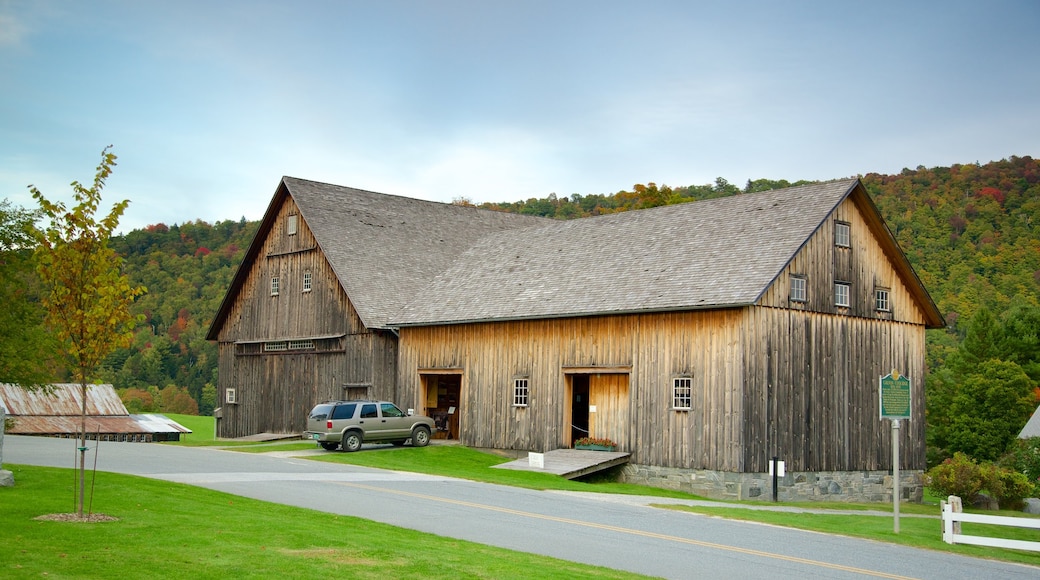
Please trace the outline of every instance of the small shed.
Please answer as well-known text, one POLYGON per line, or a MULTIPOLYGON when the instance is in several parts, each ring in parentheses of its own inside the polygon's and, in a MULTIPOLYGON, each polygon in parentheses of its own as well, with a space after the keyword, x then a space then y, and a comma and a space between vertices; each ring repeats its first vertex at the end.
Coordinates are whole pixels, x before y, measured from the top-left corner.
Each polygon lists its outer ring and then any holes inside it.
MULTIPOLYGON (((14 384, 0 383, 0 404, 6 408, 8 417, 14 424, 6 433, 13 435, 45 436, 67 438, 78 438, 82 424, 83 404, 81 385, 76 384, 54 384, 48 389, 30 391, 14 384)), ((189 429, 160 414, 130 415, 111 384, 87 385, 86 425, 87 438, 92 440, 142 442, 163 441, 178 441, 181 434, 192 433, 189 429)))

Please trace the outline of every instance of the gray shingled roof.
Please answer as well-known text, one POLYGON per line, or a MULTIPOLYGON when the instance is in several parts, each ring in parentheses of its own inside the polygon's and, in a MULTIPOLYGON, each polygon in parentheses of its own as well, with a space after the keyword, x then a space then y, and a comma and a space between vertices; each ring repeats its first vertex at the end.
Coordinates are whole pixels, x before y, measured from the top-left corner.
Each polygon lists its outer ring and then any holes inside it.
POLYGON ((389 319, 451 265, 459 255, 490 234, 510 229, 545 223, 545 219, 389 195, 288 177, 283 177, 284 183, 366 327, 371 328, 387 328, 389 319))
POLYGON ((854 188, 858 180, 852 179, 568 221, 554 221, 530 228, 505 231, 481 239, 427 285, 417 289, 414 299, 389 318, 392 325, 414 325, 726 307, 753 304, 825 219, 854 188))

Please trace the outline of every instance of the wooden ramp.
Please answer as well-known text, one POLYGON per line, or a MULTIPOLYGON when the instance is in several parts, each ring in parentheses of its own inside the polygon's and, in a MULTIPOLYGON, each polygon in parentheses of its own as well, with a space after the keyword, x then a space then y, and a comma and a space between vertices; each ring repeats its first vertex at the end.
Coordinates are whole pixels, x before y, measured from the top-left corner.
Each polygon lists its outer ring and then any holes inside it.
POLYGON ((544 453, 543 467, 534 466, 530 456, 506 463, 494 466, 494 468, 520 470, 553 474, 569 479, 573 479, 629 462, 630 453, 566 449, 558 449, 544 453))

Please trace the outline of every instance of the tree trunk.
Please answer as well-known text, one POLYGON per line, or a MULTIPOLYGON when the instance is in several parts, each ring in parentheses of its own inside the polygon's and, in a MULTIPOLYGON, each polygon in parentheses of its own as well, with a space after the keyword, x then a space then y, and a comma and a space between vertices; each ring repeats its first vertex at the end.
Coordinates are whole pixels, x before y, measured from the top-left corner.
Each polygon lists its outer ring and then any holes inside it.
POLYGON ((80 454, 79 477, 78 514, 81 519, 84 517, 85 475, 86 432, 87 396, 87 387, 85 379, 81 379, 81 395, 82 401, 81 426, 79 450, 80 454))

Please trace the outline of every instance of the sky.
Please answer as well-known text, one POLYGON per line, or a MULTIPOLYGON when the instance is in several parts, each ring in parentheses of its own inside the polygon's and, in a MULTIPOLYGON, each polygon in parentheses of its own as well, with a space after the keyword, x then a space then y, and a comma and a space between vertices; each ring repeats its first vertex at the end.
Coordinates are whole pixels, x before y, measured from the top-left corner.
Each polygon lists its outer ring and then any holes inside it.
POLYGON ((522 1, 158 1, 0 0, 0 197, 24 208, 36 207, 27 187, 33 183, 51 200, 72 203, 71 181, 91 184, 104 147, 111 145, 119 163, 104 190, 102 212, 121 199, 131 200, 118 229, 123 232, 159 223, 261 219, 282 175, 435 201, 516 201, 549 196, 608 194, 650 182, 677 186, 713 184, 718 176, 741 187, 750 179, 820 180, 1040 155, 1040 7, 1036 0, 819 2, 614 0, 522 1))

